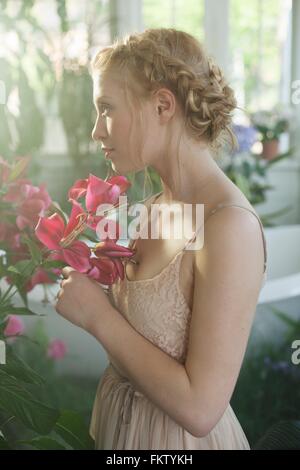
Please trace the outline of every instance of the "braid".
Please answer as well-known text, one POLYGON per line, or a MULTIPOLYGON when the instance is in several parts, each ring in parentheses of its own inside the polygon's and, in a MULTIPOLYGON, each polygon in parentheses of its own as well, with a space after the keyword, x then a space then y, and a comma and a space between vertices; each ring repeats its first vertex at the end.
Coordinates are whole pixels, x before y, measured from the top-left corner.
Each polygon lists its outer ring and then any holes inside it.
POLYGON ((185 129, 190 136, 199 140, 203 139, 216 149, 226 140, 225 135, 229 136, 234 147, 236 140, 231 128, 232 122, 232 111, 238 106, 232 89, 227 83, 221 70, 211 57, 207 56, 201 44, 192 36, 185 32, 170 28, 159 28, 157 29, 147 29, 143 33, 127 35, 123 40, 117 40, 114 45, 99 52, 92 63, 93 67, 102 69, 123 68, 129 72, 129 88, 135 87, 135 95, 146 100, 154 90, 165 87, 172 91, 184 115, 185 129))

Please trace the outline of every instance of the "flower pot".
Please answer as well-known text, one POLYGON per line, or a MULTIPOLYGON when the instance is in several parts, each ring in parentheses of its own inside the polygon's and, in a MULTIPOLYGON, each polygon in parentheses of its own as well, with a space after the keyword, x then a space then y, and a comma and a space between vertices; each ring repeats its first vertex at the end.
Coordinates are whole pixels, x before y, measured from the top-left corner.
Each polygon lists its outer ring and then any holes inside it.
POLYGON ((262 149, 262 154, 263 158, 267 160, 271 160, 275 158, 279 153, 279 140, 275 139, 272 140, 263 142, 262 141, 263 151, 262 149))

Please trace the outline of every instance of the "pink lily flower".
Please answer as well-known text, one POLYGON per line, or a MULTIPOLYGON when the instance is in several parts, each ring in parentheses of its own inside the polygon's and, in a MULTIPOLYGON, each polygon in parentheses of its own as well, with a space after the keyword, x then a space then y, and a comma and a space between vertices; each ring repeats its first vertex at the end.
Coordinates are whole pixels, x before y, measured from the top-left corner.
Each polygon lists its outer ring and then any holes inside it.
POLYGON ((84 273, 92 267, 89 260, 90 256, 90 248, 82 241, 75 240, 78 235, 85 227, 84 223, 86 219, 86 215, 78 202, 74 201, 69 221, 66 226, 63 219, 59 214, 55 213, 48 218, 40 218, 35 230, 36 236, 46 248, 57 251, 55 258, 64 261, 78 271, 84 273))
POLYGON ((131 250, 125 247, 118 245, 112 240, 106 240, 97 244, 92 250, 96 256, 96 258, 91 258, 90 261, 93 267, 87 274, 94 279, 103 284, 108 285, 113 284, 119 277, 122 281, 125 275, 123 261, 120 259, 132 257, 136 250, 131 250))
POLYGON ((52 201, 46 189, 45 184, 42 184, 38 187, 34 186, 27 180, 19 180, 15 183, 11 184, 8 191, 4 197, 3 200, 7 202, 12 202, 17 204, 17 213, 16 224, 21 231, 27 226, 34 228, 38 222, 39 218, 44 216, 52 201))
POLYGON ((121 257, 128 258, 134 255, 136 251, 116 244, 115 241, 107 239, 107 240, 99 242, 93 249, 93 251, 97 257, 106 256, 114 258, 118 257, 119 258, 121 257))
POLYGON ((87 271, 87 275, 98 282, 105 285, 111 285, 120 277, 123 281, 124 277, 124 267, 122 263, 119 259, 112 259, 104 256, 100 258, 90 258, 90 262, 92 266, 91 270, 87 271))
POLYGON ((80 179, 79 181, 78 179, 70 189, 68 193, 68 199, 69 201, 73 200, 77 200, 82 197, 85 196, 87 189, 88 183, 88 179, 80 179))
POLYGON ((99 205, 106 203, 116 205, 118 201, 120 194, 124 193, 130 187, 131 183, 123 176, 115 176, 105 181, 91 174, 90 173, 89 178, 76 181, 68 193, 69 200, 76 200, 81 197, 85 196, 86 209, 90 212, 95 213, 99 205))

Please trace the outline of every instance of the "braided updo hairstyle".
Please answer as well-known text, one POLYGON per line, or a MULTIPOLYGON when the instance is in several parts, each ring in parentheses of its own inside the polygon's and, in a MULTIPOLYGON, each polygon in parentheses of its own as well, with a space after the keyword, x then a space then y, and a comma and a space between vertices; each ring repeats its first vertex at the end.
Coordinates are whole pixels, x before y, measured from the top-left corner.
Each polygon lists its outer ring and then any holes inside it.
POLYGON ((230 138, 233 148, 236 144, 236 138, 231 128, 232 124, 232 111, 238 106, 232 89, 227 83, 221 70, 211 57, 207 55, 203 47, 196 38, 185 32, 171 28, 159 28, 157 29, 148 29, 141 33, 128 35, 122 39, 117 39, 113 45, 99 51, 92 60, 92 69, 99 71, 104 74, 113 70, 117 71, 119 76, 124 77, 127 88, 131 90, 132 96, 147 100, 153 91, 165 87, 172 91, 183 113, 186 133, 197 140, 204 140, 215 150, 230 138))

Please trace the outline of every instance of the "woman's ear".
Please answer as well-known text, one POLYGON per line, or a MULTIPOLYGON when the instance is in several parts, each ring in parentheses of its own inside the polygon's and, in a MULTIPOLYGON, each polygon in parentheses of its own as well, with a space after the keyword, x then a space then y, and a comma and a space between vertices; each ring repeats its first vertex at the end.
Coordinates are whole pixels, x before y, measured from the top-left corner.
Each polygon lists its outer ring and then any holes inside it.
POLYGON ((174 115, 176 107, 176 102, 175 97, 171 91, 166 88, 162 88, 156 92, 155 101, 155 105, 157 112, 159 116, 164 118, 164 120, 168 120, 174 115))

